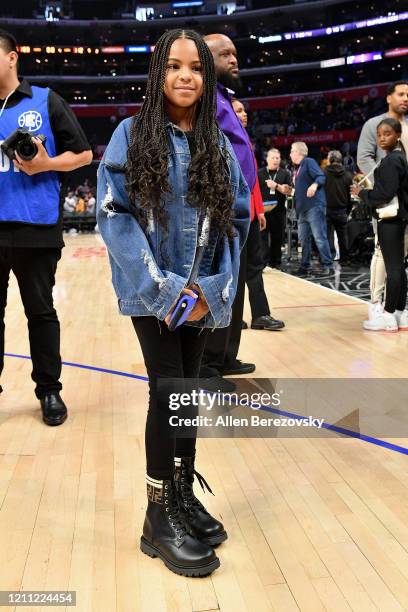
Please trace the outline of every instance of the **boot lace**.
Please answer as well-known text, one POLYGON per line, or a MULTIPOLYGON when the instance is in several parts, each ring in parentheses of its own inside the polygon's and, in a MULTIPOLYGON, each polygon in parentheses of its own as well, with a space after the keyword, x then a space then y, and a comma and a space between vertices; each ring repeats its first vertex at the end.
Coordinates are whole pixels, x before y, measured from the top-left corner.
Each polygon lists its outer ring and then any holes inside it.
POLYGON ((166 511, 168 514, 169 522, 176 532, 177 537, 180 541, 188 531, 186 524, 180 512, 178 501, 176 496, 174 482, 170 485, 166 484, 165 487, 165 503, 166 511))
POLYGON ((194 494, 193 487, 194 477, 196 477, 203 491, 207 490, 209 492, 214 495, 209 485, 203 476, 194 469, 192 465, 182 466, 181 472, 180 487, 183 504, 189 512, 193 512, 198 509, 207 513, 208 513, 206 509, 194 494))

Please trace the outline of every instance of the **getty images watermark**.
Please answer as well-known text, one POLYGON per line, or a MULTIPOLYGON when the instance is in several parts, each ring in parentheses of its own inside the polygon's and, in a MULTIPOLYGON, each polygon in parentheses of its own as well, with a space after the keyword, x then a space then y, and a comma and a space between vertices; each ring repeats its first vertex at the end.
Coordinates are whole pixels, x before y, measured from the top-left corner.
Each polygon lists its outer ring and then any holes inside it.
POLYGON ((185 408, 196 409, 204 409, 209 412, 215 409, 247 408, 254 411, 265 410, 272 410, 279 413, 281 405, 281 394, 277 392, 271 393, 223 393, 219 392, 211 393, 202 389, 198 390, 194 389, 188 392, 169 394, 169 409, 174 412, 181 410, 183 416, 176 414, 169 416, 169 422, 172 427, 185 428, 192 427, 225 428, 258 427, 262 428, 267 427, 311 427, 321 429, 326 419, 309 416, 287 416, 283 415, 267 417, 259 414, 242 415, 238 416, 225 413, 214 416, 199 414, 195 416, 184 416, 185 408))

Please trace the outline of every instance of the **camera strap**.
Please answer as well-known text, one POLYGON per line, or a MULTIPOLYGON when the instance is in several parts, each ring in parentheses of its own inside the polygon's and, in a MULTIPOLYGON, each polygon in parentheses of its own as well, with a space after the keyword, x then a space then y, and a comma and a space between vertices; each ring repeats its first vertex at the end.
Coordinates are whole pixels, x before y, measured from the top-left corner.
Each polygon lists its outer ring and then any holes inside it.
POLYGON ((2 116, 3 112, 8 101, 8 100, 11 96, 16 90, 15 88, 14 90, 9 93, 5 99, 1 109, 0 112, 0 117, 2 116))

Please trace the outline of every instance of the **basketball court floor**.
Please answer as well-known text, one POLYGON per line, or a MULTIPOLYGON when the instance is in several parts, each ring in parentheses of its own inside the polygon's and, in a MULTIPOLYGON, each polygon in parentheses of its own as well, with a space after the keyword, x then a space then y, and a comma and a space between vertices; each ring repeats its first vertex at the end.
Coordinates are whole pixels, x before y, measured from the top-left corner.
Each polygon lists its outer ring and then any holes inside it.
MULTIPOLYGON (((362 440, 348 435, 305 438, 216 438, 199 440, 197 470, 205 476, 215 494, 201 497, 211 512, 222 518, 230 538, 216 550, 222 567, 205 579, 187 579, 170 573, 158 559, 151 559, 139 551, 139 540, 146 502, 145 489, 144 428, 148 390, 142 356, 129 319, 118 315, 105 248, 98 235, 68 236, 58 272, 55 299, 62 327, 63 396, 70 410, 70 418, 59 428, 43 426, 31 379, 26 322, 14 278, 10 283, 6 321, 6 364, 2 377, 3 393, 0 399, 0 590, 76 590, 77 612, 196 612, 217 610, 231 612, 403 611, 408 609, 408 438, 394 438, 384 445, 380 439, 362 440)), ((408 333, 387 334, 364 332, 360 324, 368 311, 363 301, 274 270, 263 277, 273 315, 287 323, 284 332, 244 330, 239 357, 257 364, 255 376, 262 378, 408 378, 408 333)), ((250 322, 248 302, 244 318, 250 322)))

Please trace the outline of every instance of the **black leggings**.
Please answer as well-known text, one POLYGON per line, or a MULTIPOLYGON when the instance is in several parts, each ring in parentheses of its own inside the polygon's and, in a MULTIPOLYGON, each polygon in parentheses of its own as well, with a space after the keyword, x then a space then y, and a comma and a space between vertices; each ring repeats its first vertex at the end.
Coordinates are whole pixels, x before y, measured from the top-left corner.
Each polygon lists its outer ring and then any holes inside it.
POLYGON ((404 310, 406 305, 407 291, 407 279, 404 264, 404 244, 405 222, 398 218, 393 219, 386 219, 378 221, 378 238, 384 261, 386 273, 386 290, 385 311, 392 313, 396 310, 404 310))
MULTIPOLYGON (((149 405, 146 424, 145 437, 147 475, 157 479, 170 479, 174 471, 174 457, 195 457, 196 438, 175 438, 174 429, 169 423, 169 417, 173 414, 178 414, 169 410, 169 393, 189 391, 186 387, 180 388, 180 382, 169 380, 168 386, 165 379, 197 379, 208 330, 184 325, 172 332, 169 331, 167 325, 154 317, 131 317, 142 350, 149 380, 149 405)), ((198 410, 191 410, 188 416, 195 416, 198 410)))

